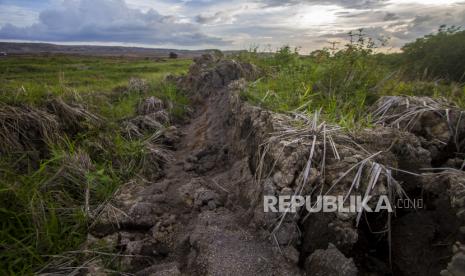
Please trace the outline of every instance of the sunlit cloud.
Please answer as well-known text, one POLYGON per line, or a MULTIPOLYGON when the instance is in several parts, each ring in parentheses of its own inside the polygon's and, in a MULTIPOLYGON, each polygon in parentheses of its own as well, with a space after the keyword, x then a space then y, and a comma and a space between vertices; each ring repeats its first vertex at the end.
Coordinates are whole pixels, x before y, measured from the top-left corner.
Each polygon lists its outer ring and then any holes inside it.
POLYGON ((329 41, 346 39, 349 31, 362 28, 373 37, 390 37, 390 47, 397 49, 406 43, 426 34, 433 32, 442 24, 461 26, 465 25, 465 0, 289 0, 94 0, 1 0, 0 5, 0 41, 5 39, 83 43, 88 42, 105 44, 138 45, 157 47, 168 45, 181 48, 195 48, 214 47, 222 49, 244 49, 256 44, 268 49, 275 49, 285 44, 302 47, 304 53, 328 45, 329 41))
POLYGON ((429 6, 441 6, 459 3, 464 3, 464 0, 390 0, 389 3, 392 4, 398 5, 401 4, 415 4, 429 6))
POLYGON ((288 20, 288 24, 295 24, 301 28, 306 28, 310 27, 330 24, 336 22, 337 18, 337 13, 340 7, 336 6, 325 6, 319 5, 311 6, 305 5, 296 13, 295 17, 288 20))

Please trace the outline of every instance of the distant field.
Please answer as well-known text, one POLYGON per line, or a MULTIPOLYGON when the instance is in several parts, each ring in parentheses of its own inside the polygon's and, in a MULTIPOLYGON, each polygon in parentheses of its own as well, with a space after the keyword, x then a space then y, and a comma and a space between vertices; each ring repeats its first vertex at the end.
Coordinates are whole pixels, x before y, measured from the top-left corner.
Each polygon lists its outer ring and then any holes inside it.
POLYGON ((70 90, 81 93, 108 92, 121 85, 126 85, 131 77, 143 78, 150 82, 162 79, 168 73, 180 74, 186 71, 191 61, 190 59, 172 59, 163 60, 119 58, 91 57, 57 55, 53 56, 12 56, 0 58, 0 99, 11 98, 11 94, 21 93, 26 101, 35 101, 45 94, 61 94, 70 90))

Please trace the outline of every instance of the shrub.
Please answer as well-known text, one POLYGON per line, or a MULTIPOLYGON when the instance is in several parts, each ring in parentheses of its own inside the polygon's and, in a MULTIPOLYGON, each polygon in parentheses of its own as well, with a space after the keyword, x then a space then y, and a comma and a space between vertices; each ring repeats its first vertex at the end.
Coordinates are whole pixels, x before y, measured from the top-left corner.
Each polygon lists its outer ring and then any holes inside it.
POLYGON ((177 54, 174 52, 170 52, 169 54, 169 58, 174 59, 178 58, 178 54, 177 54))
POLYGON ((366 123, 364 110, 365 104, 376 101, 376 92, 378 84, 389 75, 389 70, 379 64, 373 54, 378 45, 371 39, 364 36, 362 29, 357 33, 352 35, 353 39, 342 50, 330 49, 325 49, 317 51, 306 57, 300 56, 297 49, 292 50, 289 46, 284 46, 273 55, 261 55, 256 52, 241 55, 249 60, 258 60, 258 65, 267 73, 265 77, 252 84, 244 94, 245 97, 257 103, 277 111, 284 112, 296 110, 311 113, 322 108, 325 119, 350 127, 366 123))
POLYGON ((414 78, 422 77, 439 78, 446 79, 451 81, 462 82, 465 78, 465 50, 465 31, 460 31, 461 28, 441 26, 437 33, 430 34, 418 39, 414 42, 407 44, 402 48, 403 52, 404 64, 408 73, 414 78))

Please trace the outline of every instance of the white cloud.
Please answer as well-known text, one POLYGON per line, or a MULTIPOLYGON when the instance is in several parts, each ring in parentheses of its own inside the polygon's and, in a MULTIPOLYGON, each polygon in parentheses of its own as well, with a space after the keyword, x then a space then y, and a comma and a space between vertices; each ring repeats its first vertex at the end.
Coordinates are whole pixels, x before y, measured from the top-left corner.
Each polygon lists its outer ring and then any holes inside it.
POLYGON ((223 45, 228 44, 225 40, 202 33, 196 25, 182 22, 182 19, 173 15, 165 16, 152 9, 145 11, 129 8, 123 0, 79 0, 75 1, 65 1, 58 7, 42 11, 39 16, 39 22, 27 27, 20 27, 16 25, 8 24, 0 28, 0 38, 7 39, 16 39, 50 41, 77 41, 110 42, 123 42, 140 43, 161 45, 170 43, 183 46, 200 45, 223 45))
POLYGON ((35 10, 17 6, 11 5, 0 5, 0 27, 14 21, 16 25, 22 27, 29 26, 38 21, 39 12, 35 11, 35 10))
MULTIPOLYGON (((12 23, 0 29, 0 39, 19 39, 49 41, 62 41, 141 44, 154 46, 171 45, 177 47, 200 48, 212 46, 227 49, 247 48, 257 44, 274 49, 282 45, 301 46, 307 52, 326 45, 328 40, 347 38, 347 32, 363 27, 372 36, 391 36, 392 46, 399 47, 405 43, 436 30, 442 24, 465 25, 465 0, 283 0, 114 0, 49 0, 49 8, 38 10, 22 8, 5 12, 0 9, 0 24, 12 23), (21 12, 31 12, 27 21, 21 21, 21 12)), ((24 2, 37 3, 33 0, 19 0, 24 2)))

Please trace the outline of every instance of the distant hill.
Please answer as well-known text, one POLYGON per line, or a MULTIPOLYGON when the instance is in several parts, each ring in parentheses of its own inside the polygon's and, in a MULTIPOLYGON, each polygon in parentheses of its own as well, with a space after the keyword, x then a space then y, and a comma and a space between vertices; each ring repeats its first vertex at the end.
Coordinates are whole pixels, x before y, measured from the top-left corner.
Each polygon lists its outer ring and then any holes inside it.
POLYGON ((162 58, 169 57, 169 52, 174 52, 181 58, 190 58, 214 51, 214 49, 194 50, 159 49, 136 47, 106 46, 74 45, 60 45, 45 43, 22 43, 0 42, 0 52, 4 52, 8 54, 20 55, 31 54, 38 54, 42 55, 49 54, 72 54, 79 55, 102 56, 113 56, 136 57, 157 57, 162 58))

